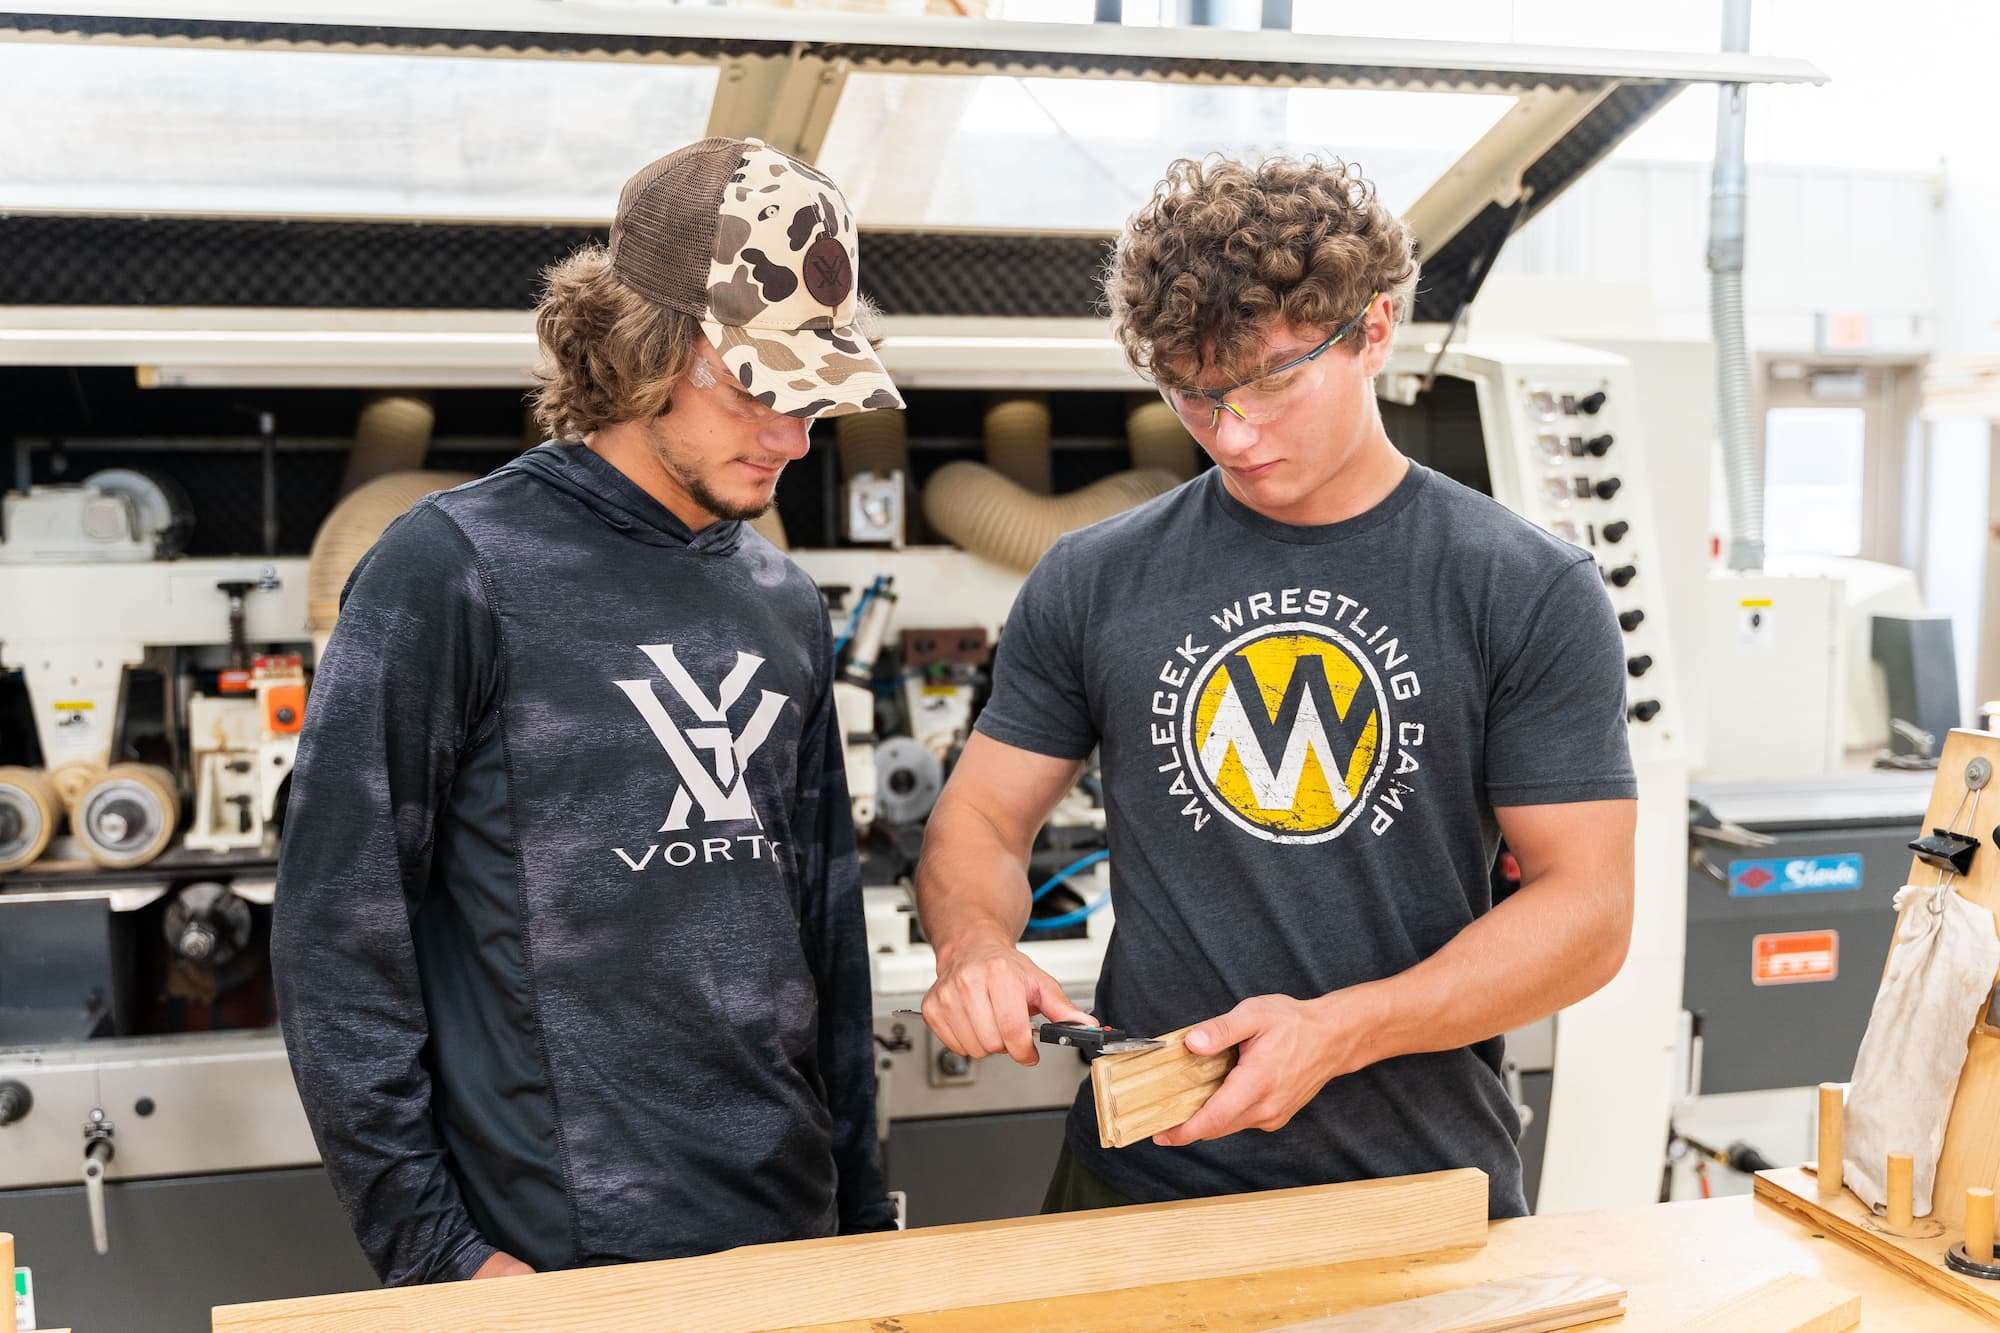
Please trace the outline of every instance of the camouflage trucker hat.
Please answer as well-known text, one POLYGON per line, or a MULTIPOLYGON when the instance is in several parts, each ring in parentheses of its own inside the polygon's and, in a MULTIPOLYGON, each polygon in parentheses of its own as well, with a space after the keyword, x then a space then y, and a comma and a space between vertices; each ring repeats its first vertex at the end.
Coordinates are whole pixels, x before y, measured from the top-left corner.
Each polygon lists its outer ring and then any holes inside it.
POLYGON ((752 396, 785 415, 810 418, 905 406, 880 360, 855 326, 858 300, 858 247, 852 211, 838 186, 824 173, 755 139, 710 138, 679 149, 642 169, 625 184, 611 230, 609 258, 614 277, 643 296, 696 318, 725 363, 752 396))

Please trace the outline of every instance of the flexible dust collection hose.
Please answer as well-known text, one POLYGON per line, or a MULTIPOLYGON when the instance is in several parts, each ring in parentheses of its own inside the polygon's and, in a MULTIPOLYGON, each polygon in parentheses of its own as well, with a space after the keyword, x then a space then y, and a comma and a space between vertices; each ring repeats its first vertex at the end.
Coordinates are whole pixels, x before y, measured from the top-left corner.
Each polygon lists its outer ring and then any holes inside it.
POLYGON ((1155 397, 1138 400, 1126 415, 1126 430, 1134 470, 1162 470, 1184 480, 1194 475, 1198 465, 1197 444, 1168 404, 1155 397))
POLYGON ((909 457, 906 414, 899 410, 878 410, 845 414, 834 419, 843 482, 863 473, 887 476, 897 470, 909 474, 909 457))
POLYGON ((937 470, 924 490, 924 512, 931 526, 961 548, 1011 568, 1028 571, 1061 535, 1128 510, 1181 484, 1173 474, 1159 471, 1130 471, 1116 474, 1063 496, 1034 495, 990 468, 972 462, 953 462, 937 470))
MULTIPOLYGON (((1753 386, 1743 306, 1743 280, 1747 201, 1747 169, 1745 163, 1746 85, 1724 83, 1721 87, 1710 203, 1710 237, 1707 259, 1710 276, 1710 308, 1717 381, 1718 428, 1722 444, 1730 534, 1727 563, 1732 570, 1760 570, 1764 563, 1764 459, 1752 409, 1753 386)), ((1750 0, 1725 0, 1722 50, 1736 52, 1748 50, 1750 0)))
POLYGON ((469 472, 405 471, 378 476, 339 501, 315 535, 308 566, 307 617, 316 652, 323 652, 338 615, 340 595, 353 569, 391 523, 427 495, 475 479, 469 472))
MULTIPOLYGON (((962 461, 947 464, 932 475, 923 492, 923 512, 931 528, 961 548, 1014 569, 1029 570, 1061 535, 1132 508, 1175 487, 1183 479, 1172 471, 1134 470, 1110 476, 1063 496, 1038 493, 1021 479, 1039 480, 1044 491, 1049 483, 1051 450, 1049 406, 1044 396, 997 401, 985 413, 985 454, 991 466, 962 461)), ((1161 434, 1155 426, 1147 431, 1150 440, 1161 434)))
POLYGON ((379 396, 371 400, 361 409, 340 492, 344 496, 379 477, 393 473, 422 470, 436 421, 433 406, 421 397, 400 394, 379 396))
POLYGON ((1039 395, 1024 395, 995 400, 985 412, 983 426, 985 461, 990 467, 1028 492, 1046 496, 1052 489, 1051 415, 1047 397, 1039 395))
POLYGON ((1761 570, 1764 562, 1764 462, 1756 434, 1752 402, 1750 360, 1744 324, 1741 268, 1712 272, 1710 283, 1711 318, 1717 371, 1718 411, 1730 529, 1728 563, 1731 570, 1761 570))

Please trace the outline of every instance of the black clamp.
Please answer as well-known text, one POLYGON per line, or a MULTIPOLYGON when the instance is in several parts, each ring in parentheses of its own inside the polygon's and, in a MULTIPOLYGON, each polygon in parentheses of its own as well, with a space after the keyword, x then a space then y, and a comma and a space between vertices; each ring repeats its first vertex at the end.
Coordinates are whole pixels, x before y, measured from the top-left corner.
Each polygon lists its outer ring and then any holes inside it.
POLYGON ((1969 874, 1974 854, 1981 844, 1977 838, 1943 829, 1934 829, 1929 836, 1919 838, 1909 843, 1908 848, 1922 861, 1933 868, 1963 876, 1969 874))

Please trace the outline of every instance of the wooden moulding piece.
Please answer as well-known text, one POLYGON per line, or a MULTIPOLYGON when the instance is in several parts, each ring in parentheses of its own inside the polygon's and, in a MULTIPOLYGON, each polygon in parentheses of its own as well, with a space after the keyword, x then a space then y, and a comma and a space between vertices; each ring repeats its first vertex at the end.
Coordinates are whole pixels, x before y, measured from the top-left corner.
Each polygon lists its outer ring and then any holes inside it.
POLYGON ((1818 1153, 1816 1165, 1819 1196, 1823 1199, 1836 1197, 1843 1190, 1844 1112, 1844 1088, 1838 1083, 1821 1083, 1819 1087, 1818 1153))
POLYGON ((1220 1086, 1237 1059, 1235 1047, 1203 1057, 1186 1050, 1185 1039, 1188 1027, 1161 1036, 1162 1046, 1153 1050, 1100 1057, 1091 1063, 1091 1080, 1102 1148, 1125 1147, 1186 1122, 1220 1086))
POLYGON ((754 1246, 684 1259, 216 1308, 213 1329, 373 1333, 468 1328, 504 1333, 587 1327, 606 1331, 731 1333, 1008 1303, 1485 1245, 1489 1179, 1475 1168, 1421 1175, 1036 1217, 754 1246))
POLYGON ((1945 1266, 1945 1254, 1955 1241, 1945 1234, 1905 1237, 1888 1234, 1879 1227, 1870 1209, 1848 1189, 1832 1200, 1819 1201, 1815 1180, 1800 1167, 1756 1173, 1754 1195, 1763 1202, 1795 1216, 1806 1225, 1888 1265, 1910 1279, 1991 1321, 2000 1321, 2000 1284, 1956 1273, 1945 1266))
POLYGON ((1758 1286, 1694 1320, 1680 1326, 1674 1333, 1841 1333, 1858 1325, 1861 1315, 1861 1298, 1855 1293, 1826 1282, 1798 1274, 1789 1274, 1758 1286))
POLYGON ((1573 1273, 1550 1273, 1483 1283, 1307 1322, 1283 1325, 1273 1333, 1536 1333, 1567 1328, 1621 1316, 1627 1289, 1599 1278, 1573 1273))

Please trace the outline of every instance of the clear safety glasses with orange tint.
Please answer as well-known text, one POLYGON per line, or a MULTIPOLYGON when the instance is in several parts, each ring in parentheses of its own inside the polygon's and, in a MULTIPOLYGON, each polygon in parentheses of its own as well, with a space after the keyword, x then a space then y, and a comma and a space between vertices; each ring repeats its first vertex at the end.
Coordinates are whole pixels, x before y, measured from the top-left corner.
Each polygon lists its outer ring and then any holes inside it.
POLYGON ((1324 373, 1323 354, 1358 329, 1380 294, 1376 295, 1352 318, 1311 349, 1247 381, 1225 389, 1206 389, 1193 386, 1158 384, 1160 395, 1191 430, 1213 430, 1225 409, 1249 424, 1264 424, 1278 417, 1290 404, 1308 396, 1321 382, 1324 373))

